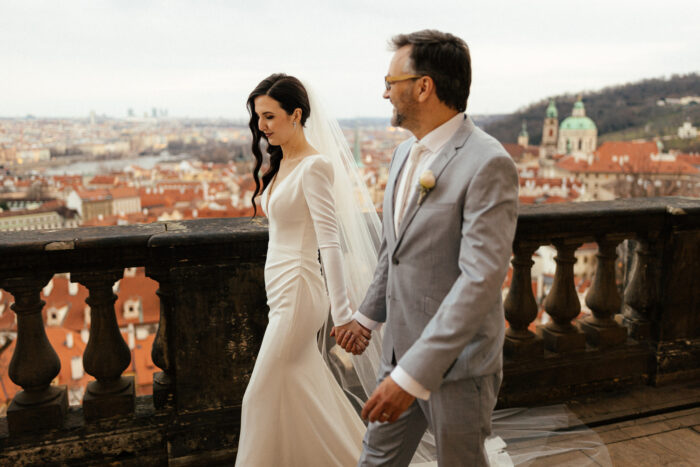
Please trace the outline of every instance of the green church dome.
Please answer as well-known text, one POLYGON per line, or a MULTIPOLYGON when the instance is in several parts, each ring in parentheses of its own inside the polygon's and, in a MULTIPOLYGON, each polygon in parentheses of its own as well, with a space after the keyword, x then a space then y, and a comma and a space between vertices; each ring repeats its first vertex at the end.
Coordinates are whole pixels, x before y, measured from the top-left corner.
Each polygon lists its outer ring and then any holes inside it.
POLYGON ((570 116, 563 120, 560 126, 560 130, 598 130, 595 124, 589 117, 578 117, 570 116))
POLYGON ((546 118, 558 118, 558 112, 553 99, 551 100, 550 100, 549 104, 546 110, 546 118))

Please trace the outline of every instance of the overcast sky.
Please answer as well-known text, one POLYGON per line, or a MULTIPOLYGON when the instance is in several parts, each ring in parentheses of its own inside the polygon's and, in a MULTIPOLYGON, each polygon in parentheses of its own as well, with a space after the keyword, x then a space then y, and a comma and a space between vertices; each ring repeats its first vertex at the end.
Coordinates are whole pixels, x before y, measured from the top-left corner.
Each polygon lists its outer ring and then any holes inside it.
POLYGON ((154 107, 168 109, 170 116, 245 118, 247 114, 244 105, 248 93, 267 75, 283 70, 312 82, 327 103, 327 107, 339 118, 390 116, 390 105, 380 97, 390 57, 386 42, 393 34, 427 28, 446 30, 464 38, 472 50, 473 82, 468 111, 477 114, 510 112, 549 95, 587 90, 649 78, 700 70, 700 9, 696 0, 666 0, 657 2, 613 0, 445 1, 320 0, 180 1, 122 0, 56 1, 0 0, 0 116, 86 116, 92 111, 122 118, 131 107, 140 115, 154 107))

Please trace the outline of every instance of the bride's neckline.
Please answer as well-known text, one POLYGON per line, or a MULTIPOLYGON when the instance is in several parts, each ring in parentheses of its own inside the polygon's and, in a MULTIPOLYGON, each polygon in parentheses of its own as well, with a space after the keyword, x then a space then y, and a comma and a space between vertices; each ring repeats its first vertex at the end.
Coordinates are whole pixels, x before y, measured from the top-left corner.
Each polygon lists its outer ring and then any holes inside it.
POLYGON ((267 191, 268 195, 267 197, 266 208, 267 213, 269 213, 269 208, 270 200, 272 196, 273 192, 273 185, 279 185, 274 190, 275 194, 280 187, 302 164, 305 159, 316 156, 320 155, 320 153, 316 153, 314 154, 310 154, 299 158, 299 162, 295 165, 285 177, 277 182, 277 176, 279 172, 275 174, 267 191))

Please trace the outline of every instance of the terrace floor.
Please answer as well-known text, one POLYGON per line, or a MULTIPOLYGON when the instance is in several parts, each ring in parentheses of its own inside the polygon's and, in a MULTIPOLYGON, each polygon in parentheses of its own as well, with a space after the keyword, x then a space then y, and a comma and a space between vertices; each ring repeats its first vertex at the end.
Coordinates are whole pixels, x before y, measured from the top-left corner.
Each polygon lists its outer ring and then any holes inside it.
MULTIPOLYGON (((700 466, 700 382, 681 385, 639 388, 628 393, 600 395, 572 401, 566 405, 583 424, 591 428, 607 448, 607 455, 601 455, 600 450, 586 448, 574 450, 539 458, 528 465, 535 466, 585 466, 608 465, 605 461, 608 456, 613 466, 700 466)), ((554 444, 559 443, 563 446, 571 445, 571 440, 579 435, 559 437, 554 444)), ((507 450, 518 454, 518 442, 507 450)), ((527 440, 521 443, 526 448, 527 440)))
POLYGON ((685 466, 700 466, 700 407, 690 409, 674 411, 668 413, 651 416, 605 426, 595 429, 606 444, 614 466, 657 466, 662 465, 685 466))

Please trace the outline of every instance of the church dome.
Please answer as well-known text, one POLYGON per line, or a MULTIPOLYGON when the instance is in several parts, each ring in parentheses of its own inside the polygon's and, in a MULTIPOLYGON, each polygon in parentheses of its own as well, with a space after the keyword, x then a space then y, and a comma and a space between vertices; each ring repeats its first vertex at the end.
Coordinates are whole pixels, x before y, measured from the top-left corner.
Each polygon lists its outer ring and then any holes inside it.
POLYGON ((550 100, 549 104, 546 110, 546 118, 558 118, 558 113, 554 100, 550 100))
POLYGON ((581 96, 573 106, 573 107, 571 116, 564 119, 560 126, 560 130, 597 130, 595 123, 585 115, 585 107, 582 101, 581 96))
POLYGON ((560 130, 597 130, 595 123, 589 118, 584 116, 582 117, 578 117, 570 116, 563 120, 560 126, 560 130))

